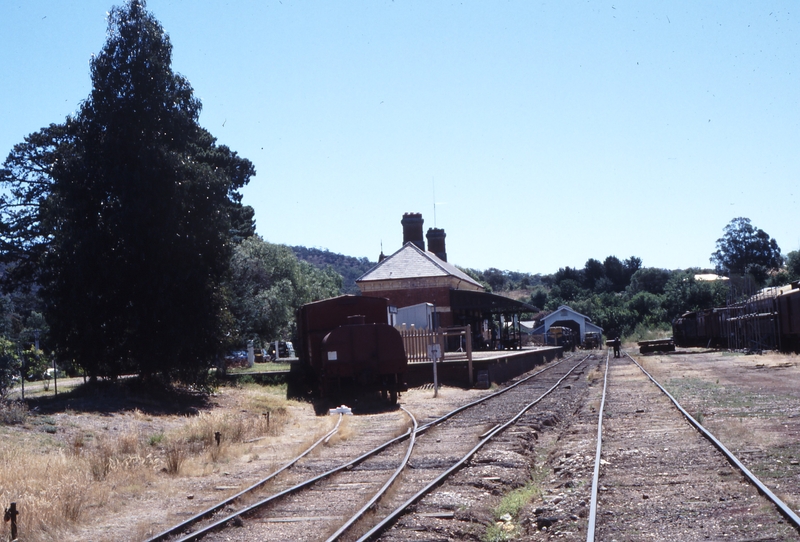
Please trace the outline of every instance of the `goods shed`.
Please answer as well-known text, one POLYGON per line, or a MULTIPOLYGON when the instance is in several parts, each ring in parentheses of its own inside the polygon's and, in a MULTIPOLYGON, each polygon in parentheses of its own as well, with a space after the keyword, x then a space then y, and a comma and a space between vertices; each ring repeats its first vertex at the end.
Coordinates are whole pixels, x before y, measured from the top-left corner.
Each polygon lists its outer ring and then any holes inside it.
POLYGON ((575 311, 566 305, 562 305, 556 310, 543 318, 540 326, 533 331, 533 335, 545 335, 551 327, 564 327, 572 329, 574 333, 579 334, 580 345, 584 343, 587 332, 596 332, 602 334, 604 330, 592 322, 590 318, 575 311))

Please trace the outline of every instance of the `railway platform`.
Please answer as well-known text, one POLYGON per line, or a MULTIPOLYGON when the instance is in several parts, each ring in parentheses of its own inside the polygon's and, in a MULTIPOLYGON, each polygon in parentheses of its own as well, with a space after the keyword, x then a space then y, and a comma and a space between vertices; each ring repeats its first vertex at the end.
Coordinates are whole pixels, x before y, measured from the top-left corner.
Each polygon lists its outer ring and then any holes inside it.
MULTIPOLYGON (((445 359, 437 363, 438 383, 464 387, 473 387, 480 379, 487 384, 505 382, 528 371, 563 355, 563 347, 558 347, 534 347, 517 350, 489 351, 473 352, 470 371, 470 362, 464 359, 454 360, 445 359)), ((433 382, 433 364, 430 360, 409 363, 406 377, 409 387, 419 387, 433 382)))

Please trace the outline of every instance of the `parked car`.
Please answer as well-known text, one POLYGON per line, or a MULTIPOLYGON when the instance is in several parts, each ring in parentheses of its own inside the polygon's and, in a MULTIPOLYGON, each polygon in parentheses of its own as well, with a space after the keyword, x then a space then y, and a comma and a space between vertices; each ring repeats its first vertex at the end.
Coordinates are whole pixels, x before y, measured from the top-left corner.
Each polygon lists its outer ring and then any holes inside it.
MULTIPOLYGON (((292 342, 288 341, 278 341, 279 349, 279 358, 292 358, 296 357, 295 351, 292 342)), ((267 349, 267 356, 269 360, 273 361, 277 358, 275 354, 275 342, 272 342, 267 349)))
POLYGON ((225 357, 225 361, 228 366, 239 366, 247 363, 247 351, 234 351, 228 353, 225 357))

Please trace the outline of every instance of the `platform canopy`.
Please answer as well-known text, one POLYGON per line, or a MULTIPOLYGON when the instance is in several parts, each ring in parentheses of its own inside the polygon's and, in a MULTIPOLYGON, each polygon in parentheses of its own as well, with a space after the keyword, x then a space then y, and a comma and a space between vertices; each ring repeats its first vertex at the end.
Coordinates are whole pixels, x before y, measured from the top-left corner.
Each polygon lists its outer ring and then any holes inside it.
POLYGON ((537 313, 538 309, 532 305, 506 297, 490 293, 477 291, 459 290, 450 290, 451 309, 454 311, 479 311, 484 313, 501 314, 537 313))

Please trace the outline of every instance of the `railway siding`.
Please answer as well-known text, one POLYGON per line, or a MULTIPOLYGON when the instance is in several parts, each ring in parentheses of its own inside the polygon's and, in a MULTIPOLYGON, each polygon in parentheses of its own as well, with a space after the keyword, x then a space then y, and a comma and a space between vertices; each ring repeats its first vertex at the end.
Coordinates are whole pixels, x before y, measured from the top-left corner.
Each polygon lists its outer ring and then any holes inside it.
POLYGON ((612 361, 609 371, 604 427, 603 458, 605 464, 601 467, 596 538, 600 540, 639 540, 647 538, 662 540, 752 539, 767 540, 796 540, 799 535, 740 473, 734 469, 712 445, 698 433, 634 364, 624 358, 612 361))

